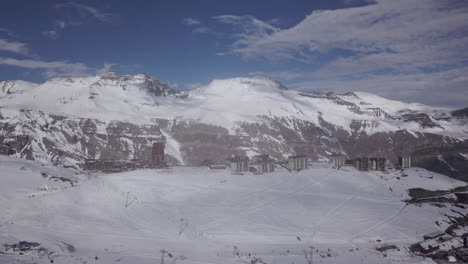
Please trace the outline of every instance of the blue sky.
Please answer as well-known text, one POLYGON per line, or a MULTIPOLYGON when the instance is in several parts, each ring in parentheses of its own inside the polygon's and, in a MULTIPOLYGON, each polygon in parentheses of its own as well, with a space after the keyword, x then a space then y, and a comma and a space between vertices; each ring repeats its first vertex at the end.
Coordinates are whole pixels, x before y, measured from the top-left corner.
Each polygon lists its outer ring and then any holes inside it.
POLYGON ((68 1, 45 1, 3 0, 0 11, 0 80, 20 79, 37 82, 56 76, 80 76, 112 71, 124 74, 146 73, 176 85, 181 89, 193 87, 216 79, 242 76, 265 75, 278 80, 292 88, 302 90, 367 91, 391 98, 437 105, 468 106, 468 54, 466 49, 468 42, 468 2, 453 0, 401 0, 249 1, 91 1, 78 0, 68 1))

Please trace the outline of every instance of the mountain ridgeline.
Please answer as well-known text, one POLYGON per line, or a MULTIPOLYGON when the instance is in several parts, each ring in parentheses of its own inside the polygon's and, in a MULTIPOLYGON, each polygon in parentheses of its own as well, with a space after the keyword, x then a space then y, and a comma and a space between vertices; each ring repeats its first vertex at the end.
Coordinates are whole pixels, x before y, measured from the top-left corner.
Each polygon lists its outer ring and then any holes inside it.
POLYGON ((170 85, 148 75, 119 75, 112 72, 92 77, 54 78, 40 84, 18 81, 0 82, 0 143, 7 143, 15 148, 19 157, 61 166, 78 166, 86 159, 144 159, 149 158, 152 138, 166 137, 167 160, 172 164, 199 165, 208 160, 221 163, 233 154, 252 155, 266 153, 279 160, 294 154, 305 154, 314 160, 327 160, 332 153, 344 153, 350 158, 365 156, 382 156, 395 163, 398 156, 407 153, 413 155, 413 164, 437 172, 468 181, 468 120, 467 109, 437 108, 415 103, 405 103, 386 99, 369 93, 351 92, 342 94, 314 92, 301 92, 289 89, 280 83, 263 77, 237 78, 213 81, 209 84, 189 91, 178 91, 170 85))

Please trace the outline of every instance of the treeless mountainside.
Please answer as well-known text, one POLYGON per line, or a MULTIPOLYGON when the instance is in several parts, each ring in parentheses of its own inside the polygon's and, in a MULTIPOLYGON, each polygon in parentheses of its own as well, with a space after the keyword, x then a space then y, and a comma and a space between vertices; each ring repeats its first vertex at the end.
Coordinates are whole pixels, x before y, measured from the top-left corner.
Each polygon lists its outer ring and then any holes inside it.
POLYGON ((404 103, 361 92, 351 92, 343 94, 312 92, 308 93, 291 90, 276 81, 262 77, 238 78, 214 81, 207 85, 188 91, 180 92, 158 79, 145 75, 122 75, 108 73, 96 76, 79 78, 55 78, 38 85, 21 82, 10 83, 8 92, 0 95, 0 124, 2 128, 0 135, 6 142, 14 142, 21 157, 59 164, 63 161, 72 164, 80 163, 86 158, 144 158, 148 152, 148 141, 141 140, 146 136, 166 136, 170 162, 197 165, 207 159, 222 162, 232 154, 245 154, 249 156, 265 152, 280 160, 295 153, 306 154, 312 159, 326 160, 332 152, 341 152, 351 157, 380 155, 394 162, 397 156, 404 152, 413 153, 414 164, 461 179, 468 180, 467 170, 468 156, 468 120, 463 111, 446 108, 437 108, 415 103, 404 103))

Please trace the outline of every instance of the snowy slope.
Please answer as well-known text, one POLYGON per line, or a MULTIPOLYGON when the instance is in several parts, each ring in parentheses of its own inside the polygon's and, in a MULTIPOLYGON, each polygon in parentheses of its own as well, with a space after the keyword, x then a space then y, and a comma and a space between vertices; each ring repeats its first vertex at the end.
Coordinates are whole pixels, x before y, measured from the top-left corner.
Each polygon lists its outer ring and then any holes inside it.
POLYGON ((12 94, 16 94, 25 92, 30 90, 39 85, 34 83, 18 80, 20 81, 0 81, 0 97, 4 97, 9 95, 12 94))
POLYGON ((57 263, 160 263, 161 249, 169 251, 173 257, 166 256, 166 263, 250 263, 254 255, 269 263, 305 263, 303 251, 313 246, 320 251, 315 254, 314 263, 392 263, 396 262, 433 263, 408 253, 406 246, 421 239, 422 235, 446 227, 449 221, 444 214, 457 216, 451 209, 467 214, 467 210, 451 206, 445 207, 406 205, 402 200, 408 198, 406 189, 416 187, 431 189, 445 189, 461 186, 462 182, 417 168, 404 171, 408 177, 402 177, 400 171, 380 172, 359 172, 351 168, 333 170, 326 164, 315 164, 308 170, 291 173, 281 169, 271 174, 259 175, 232 175, 227 171, 213 171, 199 167, 176 167, 165 170, 143 170, 107 175, 74 176, 74 171, 44 167, 37 163, 0 157, 0 243, 16 243, 21 240, 37 242, 51 253, 49 257, 32 252, 22 256, 10 251, 0 254, 0 263, 10 263, 16 260, 20 263, 50 263, 50 257, 57 263), (45 169, 49 175, 58 175, 79 180, 77 186, 53 190, 37 190, 38 186, 50 183, 40 175, 45 169), (373 249, 384 244, 396 244, 401 250, 385 257, 373 249), (235 256, 234 248, 239 249, 239 256, 235 256), (435 219, 442 223, 439 228, 435 223, 435 219))
MULTIPOLYGON (((23 111, 19 116, 14 110, 6 109, 2 112, 5 123, 9 126, 3 126, 0 136, 4 142, 8 143, 17 149, 16 156, 39 161, 46 164, 52 164, 58 166, 74 166, 78 168, 85 158, 108 159, 148 159, 154 139, 158 140, 163 137, 162 131, 157 126, 139 126, 134 124, 115 121, 104 122, 99 120, 57 116, 43 112, 31 111, 23 111)), ((180 151, 180 144, 165 132, 166 142, 166 154, 174 158, 179 163, 184 163, 180 151)))
MULTIPOLYGON (((467 127, 462 125, 461 126, 452 120, 450 120, 450 114, 454 109, 439 107, 433 107, 417 103, 406 103, 398 101, 386 99, 371 93, 363 92, 354 92, 356 96, 343 94, 339 96, 342 99, 361 106, 363 110, 381 110, 390 115, 394 120, 386 120, 384 125, 388 131, 394 131, 397 129, 406 129, 410 131, 415 131, 427 133, 431 133, 449 136, 461 139, 467 139, 467 127), (421 127, 421 125, 415 122, 401 122, 401 116, 407 114, 417 114, 419 113, 423 113, 428 115, 430 120, 437 126, 435 127, 421 127)), ((385 129, 379 128, 376 130, 385 131, 385 129)))
POLYGON ((172 91, 166 84, 160 83, 161 89, 155 91, 153 82, 158 81, 146 75, 135 75, 130 78, 126 76, 120 76, 109 73, 93 77, 75 78, 56 78, 49 80, 26 93, 14 95, 4 99, 5 106, 16 109, 27 109, 43 111, 56 114, 63 114, 68 116, 94 118, 106 121, 115 120, 137 121, 146 119, 142 119, 141 112, 148 108, 153 108, 156 102, 152 96, 165 95, 172 91))
POLYGON ((419 104, 399 102, 385 99, 375 95, 360 92, 341 95, 307 94, 288 89, 276 81, 261 77, 237 78, 213 81, 207 85, 188 92, 178 93, 168 85, 154 78, 144 75, 120 75, 109 73, 92 77, 78 78, 56 78, 30 89, 23 88, 24 92, 0 98, 0 104, 9 109, 26 109, 43 111, 61 115, 98 119, 103 121, 116 120, 137 123, 151 123, 154 118, 181 120, 193 120, 208 124, 220 126, 234 132, 240 122, 258 123, 263 121, 264 117, 306 120, 321 127, 321 119, 333 125, 349 132, 353 131, 352 124, 359 123, 365 124, 360 129, 370 134, 378 132, 395 131, 402 129, 413 131, 432 133, 463 139, 468 138, 468 128, 466 123, 456 122, 450 119, 450 113, 453 109, 431 107, 419 104), (427 128, 405 115, 413 115, 424 113, 433 125, 427 128))
POLYGON ((344 94, 339 97, 345 100, 359 105, 366 105, 370 108, 379 108, 392 115, 396 115, 402 112, 407 111, 415 111, 426 112, 431 114, 441 112, 447 112, 451 110, 447 108, 435 108, 427 106, 422 104, 416 103, 406 103, 398 101, 383 98, 374 94, 366 92, 354 92, 355 97, 351 94, 344 94), (434 111, 433 113, 430 111, 434 111))

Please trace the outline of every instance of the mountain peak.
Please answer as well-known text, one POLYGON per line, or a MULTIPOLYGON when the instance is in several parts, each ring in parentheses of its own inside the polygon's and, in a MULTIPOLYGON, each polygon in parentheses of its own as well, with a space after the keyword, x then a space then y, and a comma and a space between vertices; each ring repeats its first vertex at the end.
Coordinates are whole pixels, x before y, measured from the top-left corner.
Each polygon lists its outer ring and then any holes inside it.
POLYGON ((99 79, 96 83, 103 85, 108 85, 108 84, 121 86, 124 90, 128 85, 134 85, 139 87, 147 91, 152 95, 159 96, 163 96, 176 94, 178 91, 173 87, 169 84, 149 75, 145 74, 123 75, 118 74, 114 72, 109 72, 98 75, 99 79))
MULTIPOLYGON (((359 123, 367 133, 396 130, 407 127, 416 130, 425 130, 400 118, 404 114, 412 114, 425 113, 436 118, 449 116, 448 111, 454 109, 440 109, 412 103, 407 103, 389 100, 373 94, 362 92, 337 93, 331 92, 301 92, 289 89, 279 82, 263 76, 243 77, 215 80, 208 84, 181 94, 169 84, 146 74, 122 75, 117 73, 109 72, 90 77, 55 78, 38 85, 25 86, 12 94, 12 87, 21 83, 1 82, 5 96, 0 95, 0 103, 11 108, 36 110, 68 116, 74 116, 107 120, 117 120, 144 123, 153 118, 186 119, 217 125, 230 129, 236 126, 237 122, 256 122, 263 117, 297 119, 313 123, 320 127, 322 119, 330 123, 352 132, 351 124, 359 123), (372 122, 372 126, 366 125, 372 122)), ((431 132, 462 138, 467 137, 465 132, 450 124, 440 123, 440 129, 432 128, 431 132)))
POLYGON ((271 86, 280 90, 288 90, 288 87, 287 87, 280 82, 266 76, 260 75, 254 75, 256 76, 248 77, 243 78, 246 79, 256 80, 259 82, 263 82, 270 83, 273 85, 271 86))
POLYGON ((253 77, 241 77, 225 79, 220 79, 214 80, 207 85, 197 88, 194 92, 194 94, 200 94, 204 93, 206 94, 224 96, 228 96, 232 98, 237 98, 251 96, 255 94, 265 94, 280 93, 281 91, 288 90, 288 88, 279 82, 266 77, 260 76, 253 77))
POLYGON ((35 87, 39 85, 38 84, 30 82, 19 80, 10 80, 6 81, 0 81, 0 97, 16 93, 22 93, 35 87))

